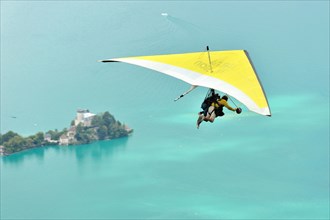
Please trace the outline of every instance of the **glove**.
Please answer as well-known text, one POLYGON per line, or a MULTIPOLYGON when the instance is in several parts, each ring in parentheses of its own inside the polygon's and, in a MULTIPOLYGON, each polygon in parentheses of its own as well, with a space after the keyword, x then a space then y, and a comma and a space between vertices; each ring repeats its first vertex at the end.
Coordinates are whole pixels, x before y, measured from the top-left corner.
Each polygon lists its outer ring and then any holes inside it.
POLYGON ((243 111, 242 110, 241 108, 236 108, 236 113, 239 114, 243 111))

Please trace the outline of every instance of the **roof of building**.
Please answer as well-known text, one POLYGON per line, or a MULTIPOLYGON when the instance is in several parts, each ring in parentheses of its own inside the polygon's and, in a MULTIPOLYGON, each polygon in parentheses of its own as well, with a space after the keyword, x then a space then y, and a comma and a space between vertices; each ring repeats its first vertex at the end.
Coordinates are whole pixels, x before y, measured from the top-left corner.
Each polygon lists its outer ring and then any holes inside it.
POLYGON ((88 113, 90 111, 87 109, 78 109, 77 112, 80 113, 88 113))
POLYGON ((87 112, 89 113, 84 113, 83 116, 85 119, 90 117, 94 117, 96 114, 91 113, 87 112))

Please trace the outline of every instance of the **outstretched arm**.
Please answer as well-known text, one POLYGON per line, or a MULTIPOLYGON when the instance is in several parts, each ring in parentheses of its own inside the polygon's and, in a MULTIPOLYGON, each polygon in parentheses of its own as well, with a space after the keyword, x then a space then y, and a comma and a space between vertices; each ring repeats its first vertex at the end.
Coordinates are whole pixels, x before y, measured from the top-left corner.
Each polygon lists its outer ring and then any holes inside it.
POLYGON ((226 100, 222 99, 221 101, 220 99, 220 104, 224 106, 228 109, 232 111, 236 111, 236 109, 231 107, 227 102, 226 100))

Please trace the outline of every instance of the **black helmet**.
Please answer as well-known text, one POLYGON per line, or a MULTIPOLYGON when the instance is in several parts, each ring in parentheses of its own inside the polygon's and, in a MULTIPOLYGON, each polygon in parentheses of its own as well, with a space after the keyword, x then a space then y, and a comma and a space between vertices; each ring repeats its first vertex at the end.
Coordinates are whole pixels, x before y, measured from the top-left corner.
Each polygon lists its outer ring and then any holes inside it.
POLYGON ((239 114, 243 111, 242 110, 239 106, 236 110, 236 113, 239 114))
POLYGON ((222 95, 222 99, 226 99, 224 100, 228 101, 228 96, 224 95, 223 97, 222 95))

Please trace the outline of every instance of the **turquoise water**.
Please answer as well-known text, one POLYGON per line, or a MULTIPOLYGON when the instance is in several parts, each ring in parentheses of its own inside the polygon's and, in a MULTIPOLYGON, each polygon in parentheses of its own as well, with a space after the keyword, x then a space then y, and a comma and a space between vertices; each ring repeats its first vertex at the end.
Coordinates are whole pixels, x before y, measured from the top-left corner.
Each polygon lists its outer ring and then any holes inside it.
POLYGON ((88 108, 93 112, 110 111, 119 120, 134 128, 134 134, 127 138, 79 146, 38 148, 1 158, 1 219, 253 219, 329 219, 329 1, 234 1, 152 2, 76 1, 1 1, 1 134, 11 130, 27 135, 40 131, 68 127, 78 108, 88 108), (174 98, 189 88, 188 84, 153 71, 125 64, 101 64, 97 60, 116 57, 201 51, 208 44, 212 50, 246 49, 250 54, 267 94, 273 115, 270 119, 246 111, 239 116, 229 112, 214 124, 202 124, 198 131, 195 126, 196 114, 207 90, 201 87, 177 102, 173 102, 174 98), (160 16, 166 11, 170 17, 160 16))

